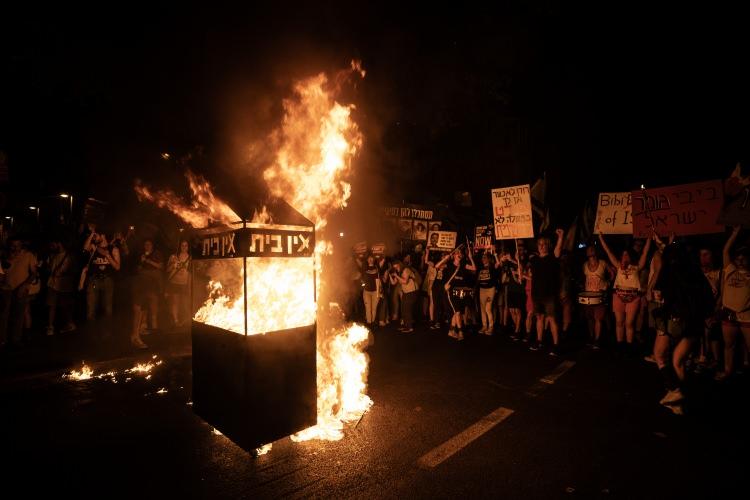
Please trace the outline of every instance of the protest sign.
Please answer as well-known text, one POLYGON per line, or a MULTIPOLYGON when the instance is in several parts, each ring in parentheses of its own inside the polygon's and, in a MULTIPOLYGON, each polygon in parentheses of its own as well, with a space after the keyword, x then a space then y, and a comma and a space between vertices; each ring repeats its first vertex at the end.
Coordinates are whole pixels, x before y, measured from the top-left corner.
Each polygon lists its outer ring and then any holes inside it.
POLYGON ((419 220, 413 220, 412 237, 413 240, 426 240, 428 231, 427 222, 419 220))
POLYGON ((363 241, 357 243, 353 246, 353 250, 356 255, 362 255, 367 253, 367 242, 363 241))
POLYGON ((534 238, 529 184, 524 185, 493 189, 491 190, 495 235, 496 239, 534 238))
POLYGON ((385 243, 376 243, 372 245, 371 252, 375 255, 377 256, 384 255, 386 247, 385 243))
POLYGON ((492 248, 492 239, 493 229, 492 225, 484 225, 482 226, 477 226, 475 229, 475 239, 474 248, 480 250, 486 250, 492 248))
POLYGON ((412 219, 405 219, 401 218, 403 219, 398 219, 398 225, 400 237, 403 239, 412 239, 412 227, 413 223, 412 219))
POLYGON ((445 250, 452 250, 456 247, 457 232, 447 231, 430 231, 428 239, 428 249, 445 250))
POLYGON ((594 231, 595 234, 633 234, 632 204, 632 192, 610 192, 608 193, 599 193, 594 231))
POLYGON ((708 181, 653 189, 633 190, 632 195, 632 212, 634 228, 634 236, 641 238, 650 236, 652 228, 660 235, 665 237, 671 232, 677 235, 689 235, 722 232, 725 227, 717 222, 723 203, 721 180, 708 181))

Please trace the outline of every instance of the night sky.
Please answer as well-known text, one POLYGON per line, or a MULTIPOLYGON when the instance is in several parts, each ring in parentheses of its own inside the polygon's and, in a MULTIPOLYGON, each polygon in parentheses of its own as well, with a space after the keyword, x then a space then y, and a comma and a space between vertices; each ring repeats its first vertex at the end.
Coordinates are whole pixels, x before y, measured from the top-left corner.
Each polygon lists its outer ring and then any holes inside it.
POLYGON ((285 5, 272 10, 191 10, 180 6, 101 12, 65 10, 4 13, 0 33, 0 150, 7 152, 11 183, 2 189, 10 196, 9 206, 65 190, 112 201, 130 199, 135 176, 156 184, 177 184, 181 167, 159 157, 166 150, 176 158, 201 146, 206 158, 197 168, 212 178, 236 168, 242 147, 264 135, 278 119, 279 102, 296 78, 346 67, 352 58, 362 59, 368 77, 351 93, 367 143, 358 163, 359 182, 384 202, 450 202, 455 191, 471 191, 477 210, 489 210, 489 188, 532 181, 546 170, 551 204, 559 221, 568 219, 599 191, 628 190, 644 183, 655 186, 726 176, 737 161, 748 161, 747 35, 738 12, 670 11, 628 4, 628 10, 569 7, 563 1, 507 2, 492 12, 478 3, 468 8, 379 6, 363 9, 285 5))

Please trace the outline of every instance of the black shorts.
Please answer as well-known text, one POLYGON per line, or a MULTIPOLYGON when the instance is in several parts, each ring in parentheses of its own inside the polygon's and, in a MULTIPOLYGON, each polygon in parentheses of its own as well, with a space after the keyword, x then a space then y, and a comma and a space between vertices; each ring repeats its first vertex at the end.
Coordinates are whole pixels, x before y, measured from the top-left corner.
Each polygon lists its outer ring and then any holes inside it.
POLYGON ((474 298, 473 289, 465 288, 451 288, 448 292, 448 296, 449 302, 454 313, 464 313, 466 306, 471 306, 474 302, 474 298))
POLYGON ((533 298, 534 310, 535 314, 542 314, 546 316, 555 317, 557 309, 557 301, 556 297, 548 297, 544 298, 533 298))

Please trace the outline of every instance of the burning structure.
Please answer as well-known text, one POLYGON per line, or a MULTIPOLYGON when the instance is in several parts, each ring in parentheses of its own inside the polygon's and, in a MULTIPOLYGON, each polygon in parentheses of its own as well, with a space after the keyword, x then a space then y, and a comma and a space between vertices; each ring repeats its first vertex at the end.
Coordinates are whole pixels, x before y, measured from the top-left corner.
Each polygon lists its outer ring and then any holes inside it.
POLYGON ((352 75, 366 76, 358 62, 352 62, 351 68, 338 73, 332 80, 322 73, 294 83, 293 95, 283 101, 284 115, 280 126, 269 134, 266 144, 275 150, 273 162, 261 171, 266 188, 251 195, 245 182, 234 182, 244 195, 238 202, 215 196, 212 187, 202 178, 187 172, 192 198, 186 202, 171 191, 154 191, 138 182, 135 188, 139 198, 168 209, 198 230, 194 241, 193 326, 194 411, 247 450, 307 427, 290 437, 297 442, 310 439, 341 440, 344 423, 359 419, 373 403, 366 394, 368 359, 363 351, 369 339, 369 330, 359 325, 346 323, 334 313, 317 307, 317 298, 326 291, 326 283, 338 279, 322 266, 326 256, 334 252, 333 244, 321 237, 331 211, 345 207, 351 194, 352 161, 362 144, 362 136, 351 115, 354 106, 337 103, 336 95, 352 75))
POLYGON ((198 415, 242 447, 249 450, 314 425, 316 421, 316 297, 314 255, 314 225, 279 199, 272 205, 276 218, 283 214, 284 225, 253 222, 252 211, 236 210, 241 220, 196 231, 193 240, 192 304, 194 313, 192 326, 193 360, 193 409, 198 415))

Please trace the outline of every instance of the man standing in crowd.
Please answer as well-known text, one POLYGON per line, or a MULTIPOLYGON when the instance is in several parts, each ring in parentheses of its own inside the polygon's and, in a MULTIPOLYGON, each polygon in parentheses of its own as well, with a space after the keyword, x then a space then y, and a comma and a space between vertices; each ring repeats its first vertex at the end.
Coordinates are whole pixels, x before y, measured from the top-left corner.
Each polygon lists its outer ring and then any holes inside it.
POLYGON ((34 254, 24 248, 20 239, 15 237, 10 240, 10 251, 7 259, 3 259, 0 277, 0 346, 5 345, 6 341, 11 347, 20 347, 24 324, 25 314, 29 299, 29 290, 32 283, 38 279, 37 272, 37 260, 34 254))
POLYGON ((564 230, 556 229, 557 242, 551 255, 549 251, 550 241, 547 237, 542 237, 537 240, 537 248, 538 254, 530 259, 529 264, 532 276, 531 291, 532 302, 536 318, 537 343, 530 346, 533 351, 541 348, 545 326, 549 326, 551 332, 553 345, 549 352, 550 355, 555 356, 559 355, 559 330, 556 316, 557 310, 557 301, 560 289, 560 268, 559 259, 562 249, 564 230))
POLYGON ((48 259, 49 277, 47 281, 47 292, 48 322, 46 332, 48 336, 54 335, 56 315, 59 309, 64 325, 61 329, 60 333, 66 333, 76 329, 73 319, 74 296, 76 284, 75 263, 73 258, 58 238, 53 240, 50 244, 50 254, 48 259))

